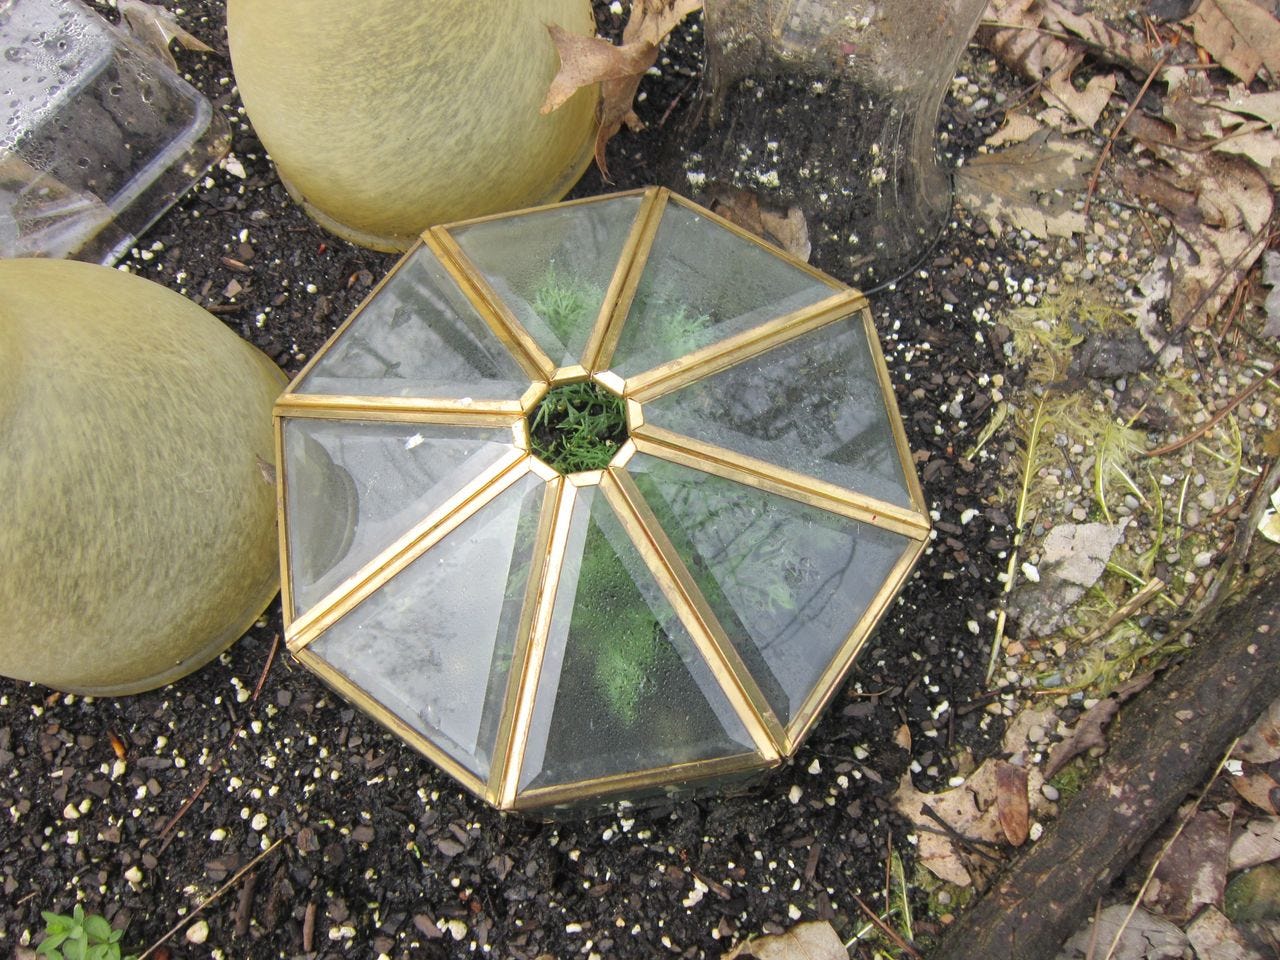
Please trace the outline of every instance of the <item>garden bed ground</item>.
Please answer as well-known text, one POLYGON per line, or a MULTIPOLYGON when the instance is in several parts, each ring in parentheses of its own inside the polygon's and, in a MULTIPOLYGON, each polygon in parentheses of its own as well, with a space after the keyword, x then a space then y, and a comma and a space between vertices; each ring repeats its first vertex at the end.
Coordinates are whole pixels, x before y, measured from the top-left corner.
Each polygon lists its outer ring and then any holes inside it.
MULTIPOLYGON (((1033 244, 1006 245, 960 209, 924 268, 873 297, 873 310, 937 528, 937 540, 869 643, 853 675, 796 759, 742 795, 685 802, 590 821, 543 824, 494 813, 292 663, 282 648, 279 605, 217 662, 171 687, 130 698, 97 701, 0 680, 0 814, 6 814, 0 853, 0 957, 36 940, 42 909, 68 911, 77 899, 125 929, 124 942, 136 953, 152 943, 243 866, 279 840, 254 873, 163 948, 173 957, 512 957, 714 957, 744 937, 783 930, 804 919, 829 919, 846 940, 867 924, 857 899, 883 913, 888 856, 908 851, 910 826, 893 814, 892 794, 907 771, 923 791, 944 789, 959 757, 988 755, 1000 741, 1021 651, 1015 650, 990 688, 985 677, 1012 531, 1007 454, 965 459, 991 414, 993 385, 1010 376, 1006 331, 980 321, 1056 283, 1049 261, 1033 244)), ((146 236, 126 268, 182 292, 295 374, 396 260, 326 235, 291 203, 240 109, 226 58, 179 53, 183 67, 233 121, 233 155, 146 236)), ((614 140, 609 157, 618 190, 648 182, 650 149, 689 107, 699 71, 696 30, 679 34, 637 107, 652 129, 614 140)), ((1019 85, 975 49, 945 111, 946 151, 969 155, 1004 119, 994 91, 1019 85)), ((226 53, 221 2, 191 0, 181 18, 191 31, 226 53)), ((574 195, 612 190, 592 171, 574 195)), ((1079 711, 1084 692, 1060 698, 1066 720, 1079 711)), ((620 17, 601 4, 602 27, 617 31, 620 17)), ((924 916, 915 933, 927 937, 935 920, 924 916)))

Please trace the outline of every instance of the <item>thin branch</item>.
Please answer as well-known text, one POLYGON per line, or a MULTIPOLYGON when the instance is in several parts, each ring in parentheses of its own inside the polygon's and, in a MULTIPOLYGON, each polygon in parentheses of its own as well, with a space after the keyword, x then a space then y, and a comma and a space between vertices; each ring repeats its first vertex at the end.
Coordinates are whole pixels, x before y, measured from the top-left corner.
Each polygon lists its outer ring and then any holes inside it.
POLYGON ((860 908, 881 933, 889 938, 902 950, 912 957, 922 959, 922 955, 917 948, 907 941, 887 924, 859 897, 855 893, 854 898, 860 908))
POLYGON ((1089 182, 1082 213, 1086 218, 1089 216, 1092 200, 1097 187, 1102 168, 1111 153, 1117 138, 1135 111, 1157 76, 1169 59, 1169 53, 1165 52, 1152 68, 1142 86, 1130 104, 1121 119, 1112 130, 1099 156, 1089 182))
POLYGON ((1210 778, 1185 817, 1181 819, 1173 833, 1161 848, 1136 895, 1124 920, 1119 926, 1103 960, 1113 960, 1123 934, 1135 913, 1154 877, 1156 871, 1165 856, 1180 836, 1183 830, 1198 810, 1206 795, 1217 779, 1239 741, 1237 736, 1231 743, 1219 761, 1210 778))
POLYGON ((180 931, 204 910, 229 890, 248 872, 255 867, 278 847, 284 841, 283 837, 274 842, 241 869, 217 890, 199 904, 191 913, 184 917, 142 953, 136 960, 144 960, 180 931))
POLYGON ((1143 452, 1145 457, 1158 457, 1175 451, 1199 439, 1211 430, 1237 407, 1250 397, 1266 383, 1280 374, 1280 360, 1262 376, 1247 387, 1197 429, 1181 439, 1157 448, 1143 452))

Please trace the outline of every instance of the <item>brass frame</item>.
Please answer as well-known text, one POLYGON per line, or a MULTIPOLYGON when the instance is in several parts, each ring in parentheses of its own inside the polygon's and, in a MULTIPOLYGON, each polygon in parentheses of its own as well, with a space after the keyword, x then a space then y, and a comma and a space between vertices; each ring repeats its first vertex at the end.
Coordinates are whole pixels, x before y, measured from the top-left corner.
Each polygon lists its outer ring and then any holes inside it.
POLYGON ((562 207, 556 204, 431 228, 404 259, 426 245, 531 381, 519 400, 461 401, 455 398, 358 397, 299 393, 298 384, 384 287, 395 270, 380 282, 307 365, 275 405, 275 424, 283 596, 287 646, 293 655, 349 701, 354 702, 484 800, 500 808, 527 811, 766 769, 794 753, 840 686, 863 644, 906 580, 929 541, 931 525, 867 302, 864 296, 718 216, 661 187, 572 201, 575 206, 634 195, 642 199, 579 364, 559 366, 539 347, 450 234, 459 227, 562 207), (521 791, 518 787, 575 506, 583 489, 594 485, 605 498, 752 739, 754 752, 521 791), (907 544, 885 582, 788 724, 782 725, 625 467, 636 452, 649 454, 905 536, 907 544), (376 590, 520 480, 533 475, 546 482, 530 571, 487 779, 482 780, 319 657, 309 645, 376 590), (804 334, 858 314, 862 321, 911 504, 908 509, 646 423, 643 404, 804 334), (291 418, 409 422, 510 428, 512 450, 304 612, 295 615, 289 566, 284 421, 291 418), (671 203, 687 208, 833 288, 830 297, 625 379, 608 367, 665 212, 671 203), (562 476, 530 453, 526 417, 553 385, 590 379, 625 399, 630 436, 606 470, 562 476))

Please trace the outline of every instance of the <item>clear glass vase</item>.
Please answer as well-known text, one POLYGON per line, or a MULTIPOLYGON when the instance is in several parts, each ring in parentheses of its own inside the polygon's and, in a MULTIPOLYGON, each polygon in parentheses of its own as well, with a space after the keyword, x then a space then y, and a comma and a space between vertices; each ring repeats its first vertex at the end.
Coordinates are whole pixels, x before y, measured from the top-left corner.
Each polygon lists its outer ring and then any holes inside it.
POLYGON ((698 180, 694 169, 700 162, 709 176, 731 171, 734 186, 750 189, 784 206, 799 204, 806 214, 815 248, 824 247, 822 261, 862 288, 876 287, 910 270, 938 236, 951 209, 951 177, 935 150, 936 127, 943 98, 960 57, 985 8, 985 0, 705 0, 709 96, 687 165, 690 182, 698 180))

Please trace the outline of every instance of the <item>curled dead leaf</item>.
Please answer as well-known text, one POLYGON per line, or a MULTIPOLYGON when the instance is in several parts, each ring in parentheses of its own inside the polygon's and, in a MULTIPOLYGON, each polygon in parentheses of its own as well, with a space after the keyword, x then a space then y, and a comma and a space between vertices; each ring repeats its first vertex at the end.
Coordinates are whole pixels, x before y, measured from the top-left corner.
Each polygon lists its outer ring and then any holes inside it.
POLYGON ((757 938, 743 942, 728 953, 722 955, 722 960, 812 960, 848 960, 848 953, 840 937, 827 921, 813 921, 799 924, 782 934, 757 938))
POLYGON ((751 191, 716 183, 709 189, 712 199, 711 210, 746 230, 772 242, 793 256, 807 262, 811 252, 807 222, 799 207, 790 207, 784 213, 761 203, 759 195, 751 191))
POLYGON ((601 38, 579 36, 551 23, 548 29, 560 60, 560 67, 553 79, 540 110, 544 114, 553 111, 584 86, 600 83, 599 119, 594 153, 597 165, 605 179, 609 179, 605 153, 606 143, 626 124, 632 131, 644 128, 642 123, 632 107, 641 79, 656 60, 659 44, 679 22, 703 5, 700 0, 640 0, 632 5, 632 13, 624 32, 622 45, 615 45, 601 38))
POLYGON ((1249 0, 1204 0, 1184 22, 1191 30, 1195 42, 1209 53, 1217 63, 1247 84, 1251 83, 1264 66, 1272 75, 1280 75, 1280 22, 1263 8, 1249 0))
POLYGON ((175 40, 185 49, 199 52, 214 53, 214 49, 186 30, 179 24, 174 14, 162 6, 139 0, 118 0, 116 5, 127 28, 142 42, 176 71, 177 65, 170 48, 170 43, 175 40))
POLYGON ((1028 794, 1028 776, 1025 768, 1005 762, 997 762, 994 768, 996 788, 996 801, 999 823, 1006 839, 1012 846, 1017 847, 1026 842, 1029 832, 1030 810, 1028 794))

